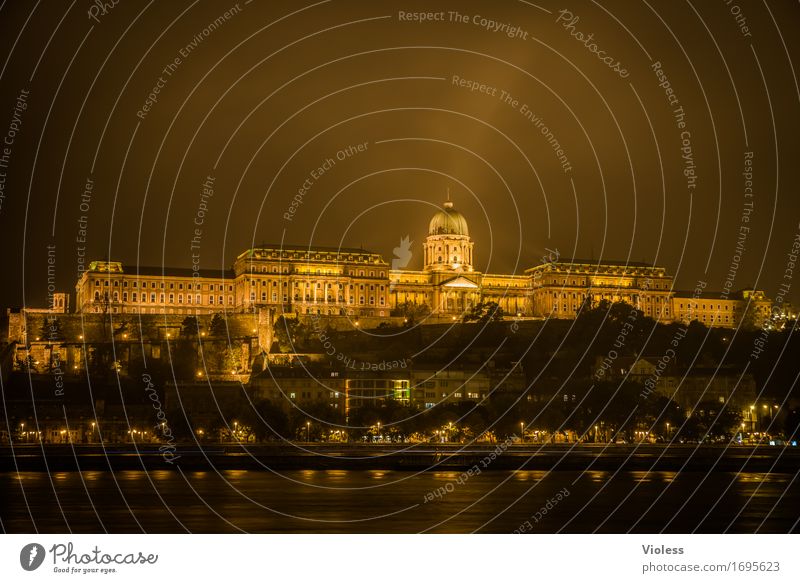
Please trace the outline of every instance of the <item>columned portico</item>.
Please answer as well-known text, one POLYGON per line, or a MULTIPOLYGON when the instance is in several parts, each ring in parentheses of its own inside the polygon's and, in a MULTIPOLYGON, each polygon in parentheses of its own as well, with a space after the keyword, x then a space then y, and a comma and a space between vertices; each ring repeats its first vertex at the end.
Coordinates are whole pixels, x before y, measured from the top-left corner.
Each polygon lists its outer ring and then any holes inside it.
POLYGON ((480 286, 473 281, 462 276, 458 276, 442 283, 438 286, 439 303, 438 304, 440 312, 455 314, 461 314, 471 309, 481 301, 480 286))

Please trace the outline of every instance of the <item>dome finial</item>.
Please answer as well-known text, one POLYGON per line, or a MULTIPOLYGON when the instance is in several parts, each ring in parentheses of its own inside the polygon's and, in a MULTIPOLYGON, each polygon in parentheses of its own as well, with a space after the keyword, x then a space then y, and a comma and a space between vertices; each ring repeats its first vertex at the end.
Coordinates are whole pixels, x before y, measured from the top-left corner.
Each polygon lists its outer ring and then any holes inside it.
POLYGON ((451 188, 447 187, 447 199, 445 203, 444 202, 444 207, 449 209, 453 208, 453 204, 451 200, 450 199, 450 189, 451 188))

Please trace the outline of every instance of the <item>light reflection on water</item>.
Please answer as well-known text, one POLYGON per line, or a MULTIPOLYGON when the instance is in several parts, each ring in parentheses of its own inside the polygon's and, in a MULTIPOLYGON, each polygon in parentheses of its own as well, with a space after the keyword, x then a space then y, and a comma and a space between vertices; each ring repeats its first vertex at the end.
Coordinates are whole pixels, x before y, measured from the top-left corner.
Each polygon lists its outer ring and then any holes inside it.
POLYGON ((462 480, 463 471, 440 471, 425 473, 381 470, 301 470, 282 472, 235 470, 178 472, 163 469, 148 472, 137 470, 112 473, 99 471, 40 473, 0 472, 0 519, 8 532, 66 532, 67 524, 57 509, 60 504, 72 532, 139 532, 138 523, 146 532, 234 532, 237 528, 250 532, 420 532, 431 528, 436 532, 512 532, 564 487, 571 493, 535 527, 537 532, 556 532, 569 521, 568 532, 591 532, 602 522, 604 532, 625 532, 635 525, 638 532, 657 532, 668 523, 670 532, 722 532, 734 520, 731 532, 752 532, 766 518, 762 532, 789 532, 800 513, 800 490, 790 474, 674 472, 654 471, 607 472, 485 471, 462 480), (26 509, 26 500, 35 519, 35 527, 26 509), (440 496, 432 498, 430 493, 439 489, 440 496))
POLYGON ((669 483, 673 481, 677 475, 677 472, 669 471, 632 471, 630 473, 632 478, 638 483, 647 482, 669 483))
POLYGON ((591 481, 595 483, 601 483, 605 482, 607 478, 612 474, 606 471, 589 471, 584 473, 591 481))
POLYGON ((521 470, 513 473, 512 477, 515 481, 530 482, 536 482, 540 481, 546 477, 547 473, 546 471, 536 470, 521 470))

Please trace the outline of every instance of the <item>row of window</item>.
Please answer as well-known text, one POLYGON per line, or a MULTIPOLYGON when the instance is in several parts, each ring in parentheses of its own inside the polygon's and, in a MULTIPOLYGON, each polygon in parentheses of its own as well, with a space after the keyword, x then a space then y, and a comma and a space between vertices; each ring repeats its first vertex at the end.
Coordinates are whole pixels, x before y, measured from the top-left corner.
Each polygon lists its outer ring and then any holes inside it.
MULTIPOLYGON (((685 307, 692 310, 703 309, 709 309, 714 310, 714 305, 709 303, 708 305, 704 303, 700 304, 696 303, 687 303, 685 307)), ((723 304, 716 304, 716 310, 723 311, 723 304)), ((730 311, 731 309, 730 304, 724 304, 724 311, 730 311)), ((684 304, 680 302, 679 306, 682 310, 684 308, 684 304)))
MULTIPOLYGON (((204 290, 209 291, 224 291, 225 284, 205 284, 195 283, 197 284, 178 282, 179 283, 171 282, 159 282, 151 281, 149 287, 153 289, 159 288, 162 289, 173 289, 184 290, 184 284, 187 290, 194 289, 198 291, 204 290)), ((140 283, 137 279, 130 282, 132 288, 138 288, 140 283)), ((94 287, 101 287, 101 279, 94 279, 94 287)), ((129 285, 129 280, 122 280, 122 287, 126 289, 129 285)), ((120 280, 113 280, 113 287, 120 287, 120 280)), ((102 286, 109 287, 109 280, 104 278, 102 286)), ((141 284, 141 288, 148 288, 148 282, 144 280, 141 284)), ((233 285, 227 284, 228 291, 233 291, 233 285)))
POLYGON ((265 258, 307 261, 311 261, 313 254, 313 259, 321 261, 354 262, 375 262, 381 260, 379 255, 357 255, 348 254, 346 256, 339 252, 335 253, 315 252, 312 250, 296 252, 281 250, 276 250, 267 252, 257 252, 252 255, 257 259, 261 259, 265 258))
MULTIPOLYGON (((632 283, 628 284, 621 281, 610 281, 606 282, 602 281, 598 283, 595 279, 594 287, 604 286, 613 287, 638 287, 642 289, 669 289, 670 285, 666 282, 657 282, 649 284, 645 283, 637 286, 632 283)), ((541 283, 545 284, 554 285, 565 286, 569 285, 574 286, 587 286, 586 280, 579 280, 553 277, 543 282, 540 275, 535 274, 534 278, 541 283)))
MULTIPOLYGON (((295 273, 305 273, 321 275, 338 275, 342 273, 342 270, 332 269, 326 269, 320 268, 312 269, 301 269, 292 271, 295 273)), ((366 277, 367 272, 369 277, 376 277, 376 272, 378 277, 385 277, 386 271, 377 271, 372 270, 368 272, 362 269, 360 270, 351 270, 347 271, 347 275, 353 276, 366 277)), ((262 267, 260 271, 262 273, 281 273, 286 274, 290 273, 289 267, 278 268, 277 266, 273 266, 271 270, 266 267, 262 267)), ((250 273, 257 273, 258 269, 250 267, 250 273)))
MULTIPOLYGON (((470 392, 466 392, 466 399, 477 399, 481 398, 481 395, 486 396, 486 393, 470 392)), ((425 398, 427 399, 436 398, 438 394, 434 391, 425 391, 425 398)), ((459 399, 464 398, 462 392, 454 392, 449 396, 454 399, 459 399)), ((448 394, 444 392, 441 393, 441 398, 444 399, 448 397, 448 394)))
MULTIPOLYGON (((164 304, 167 298, 169 304, 176 304, 176 294, 170 292, 167 296, 165 293, 156 294, 156 292, 149 293, 149 303, 157 303, 164 304)), ((131 292, 131 302, 148 303, 148 294, 145 292, 131 292)), ((193 304, 193 297, 195 304, 203 304, 201 294, 185 294, 186 304, 193 304)), ((208 295, 205 302, 209 305, 214 305, 216 296, 208 295)), ((116 303, 120 301, 120 296, 119 292, 114 292, 110 299, 116 303)), ((219 295, 216 298, 217 305, 224 305, 224 295, 219 295)), ((184 294, 177 294, 177 304, 184 304, 184 294)), ((128 292, 122 292, 122 302, 128 302, 129 295, 128 292)), ((95 301, 101 301, 101 296, 99 291, 95 291, 94 297, 95 301)), ((234 299, 232 295, 228 295, 228 305, 233 305, 234 299)))
MULTIPOLYGON (((385 285, 367 284, 360 284, 359 289, 364 292, 365 288, 365 285, 369 285, 369 290, 374 292, 377 288, 381 292, 385 291, 385 285)), ((297 290, 302 288, 311 289, 312 285, 310 281, 304 284, 300 282, 295 282, 293 287, 297 290)), ((328 282, 324 286, 325 289, 334 289, 333 285, 337 285, 336 289, 343 290, 344 288, 344 283, 336 283, 336 284, 328 282)), ((261 287, 270 287, 270 281, 265 280, 261 280, 261 287)), ((315 289, 323 289, 323 283, 321 282, 316 282, 315 289)), ((279 287, 279 282, 272 280, 271 285, 273 287, 279 287)), ((251 287, 257 287, 257 280, 251 280, 251 287)), ((354 288, 354 284, 349 284, 348 288, 351 292, 354 288)), ((288 282, 284 281, 282 287, 288 287, 288 282)))
MULTIPOLYGON (((292 297, 295 302, 328 303, 345 303, 345 299, 343 295, 336 296, 332 295, 314 296, 307 294, 304 296, 296 294, 292 297)), ((268 296, 267 292, 261 292, 260 301, 264 303, 268 302, 277 303, 279 296, 277 292, 272 292, 271 296, 268 296)), ((379 296, 377 305, 386 306, 386 298, 383 296, 379 296)), ((358 296, 358 305, 366 305, 365 295, 358 296)), ((376 305, 376 299, 374 295, 368 297, 368 305, 376 305)), ((257 301, 257 296, 256 292, 250 292, 250 302, 253 303, 257 301)), ((346 304, 355 304, 355 300, 354 296, 348 296, 346 304)), ((283 303, 287 303, 289 295, 283 293, 282 298, 283 303)))
MULTIPOLYGON (((208 308, 195 307, 190 309, 172 308, 162 308, 164 307, 155 308, 139 307, 135 306, 123 307, 119 308, 115 306, 110 308, 110 313, 131 313, 135 314, 139 313, 144 314, 150 313, 151 314, 189 314, 204 313, 211 310, 208 308)), ((95 313, 101 313, 101 307, 94 307, 89 310, 95 313)))

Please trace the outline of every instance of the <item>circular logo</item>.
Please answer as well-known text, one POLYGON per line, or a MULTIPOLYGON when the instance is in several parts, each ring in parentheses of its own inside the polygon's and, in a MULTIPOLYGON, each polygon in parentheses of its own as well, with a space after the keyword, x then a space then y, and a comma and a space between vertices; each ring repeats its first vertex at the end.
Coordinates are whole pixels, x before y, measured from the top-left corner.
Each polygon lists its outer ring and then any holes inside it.
POLYGON ((20 553, 20 563, 23 569, 27 571, 33 571, 40 567, 44 560, 46 553, 44 547, 37 543, 30 543, 23 547, 20 553))

